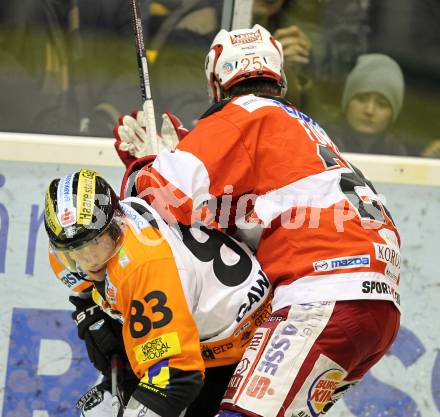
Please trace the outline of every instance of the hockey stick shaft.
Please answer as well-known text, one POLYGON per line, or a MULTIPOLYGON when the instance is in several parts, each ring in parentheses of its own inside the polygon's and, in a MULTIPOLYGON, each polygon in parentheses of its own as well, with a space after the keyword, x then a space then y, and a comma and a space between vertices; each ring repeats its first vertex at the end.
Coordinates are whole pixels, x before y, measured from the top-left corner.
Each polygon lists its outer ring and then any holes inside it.
POLYGON ((158 153, 158 147, 156 135, 156 128, 154 106, 151 92, 150 79, 148 67, 148 63, 145 49, 143 28, 141 14, 139 4, 139 0, 129 0, 132 13, 132 22, 135 39, 139 76, 143 102, 143 107, 145 118, 145 125, 148 127, 146 132, 155 153, 158 153))
POLYGON ((120 360, 117 354, 114 354, 111 359, 111 383, 112 405, 112 417, 118 417, 120 409, 123 405, 120 398, 118 388, 118 371, 120 367, 120 360))

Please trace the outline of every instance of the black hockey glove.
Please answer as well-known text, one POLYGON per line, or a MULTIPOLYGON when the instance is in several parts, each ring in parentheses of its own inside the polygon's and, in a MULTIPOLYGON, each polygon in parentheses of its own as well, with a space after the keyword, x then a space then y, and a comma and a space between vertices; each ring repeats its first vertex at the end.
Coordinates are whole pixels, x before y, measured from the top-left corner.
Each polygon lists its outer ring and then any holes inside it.
POLYGON ((110 375, 110 361, 113 354, 117 353, 122 357, 126 357, 122 337, 122 326, 117 320, 113 319, 103 311, 94 303, 92 299, 85 299, 71 295, 68 300, 75 306, 76 310, 72 313, 72 317, 77 326, 79 338, 85 341, 86 346, 89 358, 95 367, 105 375, 110 375))

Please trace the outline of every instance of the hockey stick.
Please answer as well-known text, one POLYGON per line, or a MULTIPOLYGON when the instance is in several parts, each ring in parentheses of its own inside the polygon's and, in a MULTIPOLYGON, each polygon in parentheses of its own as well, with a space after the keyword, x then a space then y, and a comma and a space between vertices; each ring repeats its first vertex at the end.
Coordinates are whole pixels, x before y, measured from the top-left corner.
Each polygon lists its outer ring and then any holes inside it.
POLYGON ((229 31, 239 29, 251 27, 252 20, 253 0, 224 0, 223 5, 221 27, 229 31))
POLYGON ((121 365, 120 360, 117 354, 114 354, 111 359, 111 383, 112 405, 112 417, 118 417, 121 408, 124 408, 122 401, 119 394, 118 383, 118 370, 121 365))
POLYGON ((143 28, 139 4, 139 0, 129 0, 132 13, 132 23, 135 39, 139 76, 143 102, 143 107, 145 119, 145 124, 147 128, 146 134, 152 146, 153 151, 157 154, 158 150, 158 146, 156 132, 156 128, 154 108, 150 84, 150 80, 148 68, 148 64, 145 50, 143 28))

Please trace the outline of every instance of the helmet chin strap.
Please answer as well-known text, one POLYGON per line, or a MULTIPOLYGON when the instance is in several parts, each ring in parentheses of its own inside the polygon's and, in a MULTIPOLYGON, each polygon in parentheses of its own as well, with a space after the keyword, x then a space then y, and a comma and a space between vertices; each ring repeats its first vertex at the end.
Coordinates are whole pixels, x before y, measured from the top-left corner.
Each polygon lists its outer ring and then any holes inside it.
MULTIPOLYGON (((81 275, 80 278, 85 281, 88 282, 94 283, 96 281, 87 278, 81 275)), ((77 268, 77 270, 82 272, 83 274, 87 274, 79 268, 77 268)))
MULTIPOLYGON (((101 277, 100 275, 99 278, 97 274, 96 273, 96 277, 100 279, 99 280, 95 280, 86 278, 82 276, 81 277, 82 280, 93 283, 100 282, 104 281, 105 279, 106 271, 103 271, 103 276, 101 277)), ((82 272, 88 276, 91 274, 84 271, 81 270, 81 272, 82 272)), ((78 270, 80 270, 79 267, 78 270)), ((101 275, 101 273, 98 274, 101 275)), ((92 274, 94 274, 93 272, 92 274)))
POLYGON ((281 80, 280 85, 281 89, 280 96, 283 98, 285 98, 288 88, 288 84, 284 69, 282 67, 281 72, 281 80))
POLYGON ((212 83, 213 88, 213 96, 214 102, 218 102, 222 100, 223 96, 223 91, 224 91, 219 82, 215 79, 214 79, 212 83))

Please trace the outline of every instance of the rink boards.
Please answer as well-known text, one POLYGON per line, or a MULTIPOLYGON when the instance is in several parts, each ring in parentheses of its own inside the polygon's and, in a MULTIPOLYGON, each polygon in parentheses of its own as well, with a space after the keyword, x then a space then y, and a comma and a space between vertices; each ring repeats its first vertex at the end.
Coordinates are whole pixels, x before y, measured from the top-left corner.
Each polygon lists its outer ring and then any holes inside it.
MULTIPOLYGON (((0 280, 1 284, 0 323, 0 417, 68 417, 79 416, 73 404, 96 380, 97 374, 89 364, 84 347, 78 341, 70 315, 71 307, 67 300, 69 292, 54 279, 47 263, 47 242, 42 223, 45 190, 50 180, 84 167, 96 169, 118 190, 124 169, 116 156, 111 139, 106 139, 0 133, 0 280)), ((430 417, 440 412, 440 327, 439 312, 440 289, 438 268, 440 235, 440 160, 360 155, 351 154, 346 156, 373 181, 379 193, 383 193, 401 234, 403 263, 401 292, 403 313, 401 331, 389 354, 329 414, 336 417, 375 417, 379 416, 400 417, 430 417)))

